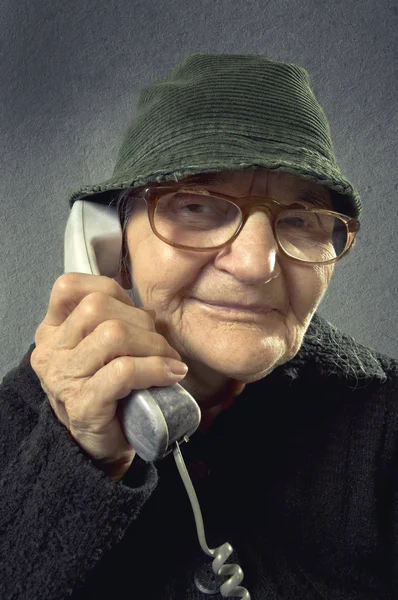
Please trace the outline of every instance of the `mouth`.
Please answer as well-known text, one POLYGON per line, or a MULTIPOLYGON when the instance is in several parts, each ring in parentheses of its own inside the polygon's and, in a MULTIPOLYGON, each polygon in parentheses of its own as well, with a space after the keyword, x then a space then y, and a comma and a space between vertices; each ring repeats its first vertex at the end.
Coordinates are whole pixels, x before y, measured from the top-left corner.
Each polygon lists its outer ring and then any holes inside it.
POLYGON ((190 299, 198 302, 209 310, 220 312, 224 312, 232 314, 236 314, 240 313, 244 315, 251 315, 256 314, 261 315, 268 314, 275 311, 275 309, 267 309, 263 307, 254 306, 250 307, 240 305, 228 304, 217 304, 209 302, 202 301, 195 298, 190 299))

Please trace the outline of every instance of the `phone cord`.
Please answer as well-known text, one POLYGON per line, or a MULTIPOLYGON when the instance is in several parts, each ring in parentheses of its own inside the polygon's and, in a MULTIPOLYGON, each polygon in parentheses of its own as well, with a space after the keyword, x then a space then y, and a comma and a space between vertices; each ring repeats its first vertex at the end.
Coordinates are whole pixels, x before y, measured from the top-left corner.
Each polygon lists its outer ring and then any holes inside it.
MULTIPOLYGON (((232 546, 227 542, 214 549, 208 548, 205 537, 202 515, 195 490, 186 467, 177 440, 173 452, 176 464, 190 500, 194 515, 197 531, 199 543, 202 549, 208 556, 215 557, 212 563, 212 570, 216 576, 232 575, 220 587, 219 591, 223 597, 232 597, 243 598, 243 600, 250 600, 250 595, 247 589, 239 585, 243 579, 243 572, 240 566, 236 564, 224 564, 233 551, 232 546)), ((190 440, 185 436, 184 441, 190 440)))

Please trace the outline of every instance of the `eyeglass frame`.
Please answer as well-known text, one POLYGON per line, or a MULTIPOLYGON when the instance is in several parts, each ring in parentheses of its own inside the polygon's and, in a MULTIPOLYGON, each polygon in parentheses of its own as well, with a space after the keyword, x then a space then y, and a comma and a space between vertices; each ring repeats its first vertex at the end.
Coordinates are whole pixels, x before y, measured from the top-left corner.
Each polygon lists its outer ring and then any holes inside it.
POLYGON ((313 208, 297 203, 287 207, 273 198, 258 196, 246 196, 238 198, 225 194, 209 192, 204 185, 193 189, 188 186, 176 185, 172 182, 164 185, 147 187, 137 196, 144 199, 147 205, 149 222, 153 233, 160 239, 172 247, 200 252, 209 252, 221 249, 233 243, 243 228, 252 212, 256 210, 265 212, 267 209, 271 214, 271 224, 274 236, 280 253, 289 261, 300 264, 320 264, 324 265, 336 263, 340 260, 352 249, 355 237, 360 229, 360 221, 356 218, 322 208, 313 208), (207 195, 226 200, 237 206, 242 216, 240 225, 232 237, 221 245, 210 248, 199 248, 187 246, 166 239, 156 230, 154 219, 156 207, 162 196, 166 192, 170 193, 177 192, 185 192, 202 195, 207 195), (276 223, 280 213, 296 210, 334 215, 346 223, 348 234, 345 250, 338 256, 327 261, 305 261, 289 255, 281 245, 276 234, 276 223), (254 200, 261 202, 252 206, 254 200))

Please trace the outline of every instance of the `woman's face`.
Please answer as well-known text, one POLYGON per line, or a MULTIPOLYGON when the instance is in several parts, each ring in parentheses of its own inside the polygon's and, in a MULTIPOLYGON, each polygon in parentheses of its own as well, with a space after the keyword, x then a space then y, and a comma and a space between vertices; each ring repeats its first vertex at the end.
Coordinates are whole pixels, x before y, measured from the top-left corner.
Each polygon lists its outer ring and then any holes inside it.
MULTIPOLYGON (((127 240, 131 263, 134 302, 137 307, 152 308, 157 312, 156 328, 180 354, 189 367, 187 378, 215 377, 237 379, 246 383, 256 381, 266 376, 278 366, 293 358, 299 350, 311 319, 326 291, 335 266, 297 264, 289 261, 279 254, 268 216, 263 212, 256 212, 251 215, 237 238, 231 245, 213 252, 201 253, 174 248, 156 237, 150 228, 145 201, 141 202, 127 229, 127 240), (263 303, 273 308, 271 312, 242 315, 234 311, 219 310, 204 304, 205 300, 216 302, 245 303, 263 303)), ((225 172, 229 183, 213 186, 206 186, 209 191, 224 193, 237 197, 250 195, 269 196, 277 200, 294 202, 298 187, 319 191, 330 200, 330 191, 322 186, 288 173, 268 171, 264 169, 225 172)))

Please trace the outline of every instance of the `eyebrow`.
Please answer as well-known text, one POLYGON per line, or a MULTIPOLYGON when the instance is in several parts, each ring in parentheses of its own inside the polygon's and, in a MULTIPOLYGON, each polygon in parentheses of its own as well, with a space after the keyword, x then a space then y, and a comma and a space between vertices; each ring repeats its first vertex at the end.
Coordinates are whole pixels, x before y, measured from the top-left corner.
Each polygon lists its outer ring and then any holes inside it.
MULTIPOLYGON (((230 183, 229 175, 218 172, 213 173, 203 174, 196 174, 189 176, 182 182, 183 184, 194 188, 211 185, 225 185, 230 183)), ((334 207, 331 199, 323 193, 307 188, 298 188, 291 191, 296 194, 296 200, 304 200, 322 208, 334 210, 334 207)))
POLYGON ((297 199, 307 200, 311 202, 315 205, 331 210, 335 210, 332 199, 326 195, 319 192, 315 190, 307 189, 299 189, 297 192, 297 199))

